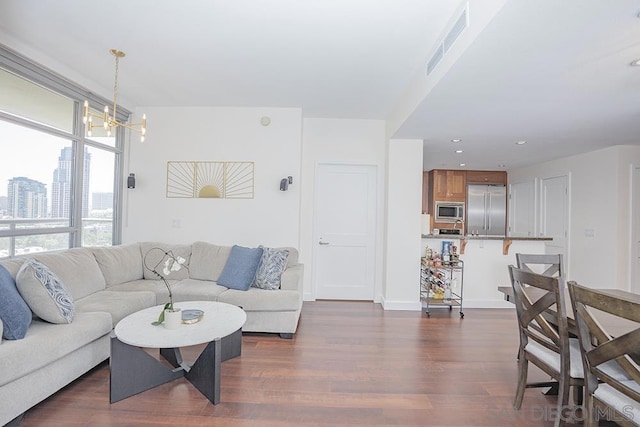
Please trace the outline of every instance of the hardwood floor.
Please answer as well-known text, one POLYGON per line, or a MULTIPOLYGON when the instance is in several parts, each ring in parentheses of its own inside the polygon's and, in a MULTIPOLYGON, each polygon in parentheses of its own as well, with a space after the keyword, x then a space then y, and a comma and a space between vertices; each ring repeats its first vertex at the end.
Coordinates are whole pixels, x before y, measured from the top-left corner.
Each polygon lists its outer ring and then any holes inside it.
MULTIPOLYGON (((521 411, 514 411, 511 406, 516 387, 516 366, 517 336, 515 311, 508 309, 465 309, 465 319, 460 319, 456 311, 433 310, 430 318, 419 312, 384 311, 378 304, 359 302, 319 301, 305 303, 297 333, 291 341, 267 334, 244 334, 241 357, 224 362, 222 366, 221 403, 214 406, 183 378, 113 404, 109 404, 109 366, 104 363, 26 413, 21 426, 213 426, 344 426, 351 425, 384 426, 550 426, 555 397, 544 396, 539 389, 527 389, 521 411)), ((185 359, 194 358, 200 348, 191 348, 184 352, 185 359)), ((530 380, 547 378, 530 368, 530 380)))

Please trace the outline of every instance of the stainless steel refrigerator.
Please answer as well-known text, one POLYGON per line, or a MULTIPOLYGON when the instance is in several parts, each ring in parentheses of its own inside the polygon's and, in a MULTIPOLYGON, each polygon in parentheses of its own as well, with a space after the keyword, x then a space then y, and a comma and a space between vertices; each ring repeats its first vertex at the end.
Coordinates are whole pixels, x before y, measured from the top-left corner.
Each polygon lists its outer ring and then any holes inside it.
POLYGON ((467 218, 466 231, 468 235, 475 234, 482 236, 505 236, 506 224, 506 187, 503 185, 476 185, 474 184, 467 187, 467 218))

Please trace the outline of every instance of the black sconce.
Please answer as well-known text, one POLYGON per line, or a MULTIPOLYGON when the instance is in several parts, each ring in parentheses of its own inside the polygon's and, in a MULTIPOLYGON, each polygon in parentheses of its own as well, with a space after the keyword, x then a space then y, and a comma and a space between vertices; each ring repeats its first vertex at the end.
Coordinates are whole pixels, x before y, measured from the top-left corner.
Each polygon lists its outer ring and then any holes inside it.
POLYGON ((280 190, 283 191, 287 191, 288 189, 289 184, 292 184, 293 181, 292 176, 288 176, 287 178, 283 178, 280 182, 280 190))
POLYGON ((135 175, 134 173, 130 173, 127 179, 127 188, 132 189, 136 188, 135 187, 135 175))

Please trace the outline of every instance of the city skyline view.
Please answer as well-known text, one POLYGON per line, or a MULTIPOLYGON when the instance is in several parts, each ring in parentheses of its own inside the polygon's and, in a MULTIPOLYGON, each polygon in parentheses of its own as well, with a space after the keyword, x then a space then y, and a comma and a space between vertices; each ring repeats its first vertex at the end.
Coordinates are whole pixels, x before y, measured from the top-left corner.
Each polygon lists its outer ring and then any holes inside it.
MULTIPOLYGON (((8 197, 9 181, 16 178, 24 178, 40 182, 45 185, 47 196, 47 213, 50 217, 52 213, 53 192, 58 190, 59 184, 54 184, 54 176, 60 167, 59 159, 72 143, 67 139, 60 138, 38 132, 10 123, 0 121, 0 131, 6 139, 12 146, 12 155, 0 157, 0 197, 8 197)), ((93 193, 113 193, 113 153, 87 146, 90 158, 89 176, 84 176, 89 185, 85 190, 85 198, 91 198, 93 193)), ((87 213, 87 208, 91 206, 91 200, 84 200, 85 208, 83 214, 87 213)))
MULTIPOLYGON (((5 215, 10 218, 69 218, 73 176, 73 151, 71 146, 61 148, 58 158, 57 165, 53 173, 53 181, 51 185, 51 189, 47 191, 46 185, 42 182, 25 177, 16 177, 9 179, 7 189, 8 197, 5 215)), ((82 217, 89 217, 89 196, 91 161, 91 155, 85 149, 83 165, 82 217)))

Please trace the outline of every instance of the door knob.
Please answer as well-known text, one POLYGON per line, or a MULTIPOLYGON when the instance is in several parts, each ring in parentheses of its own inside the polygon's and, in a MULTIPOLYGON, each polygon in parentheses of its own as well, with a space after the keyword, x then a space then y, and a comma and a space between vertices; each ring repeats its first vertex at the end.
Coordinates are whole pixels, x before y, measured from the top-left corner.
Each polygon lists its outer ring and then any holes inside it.
POLYGON ((327 242, 319 241, 319 244, 322 245, 329 245, 329 243, 327 242))

